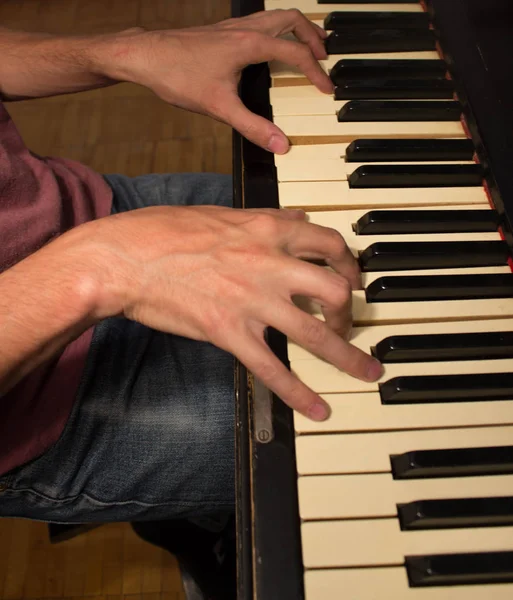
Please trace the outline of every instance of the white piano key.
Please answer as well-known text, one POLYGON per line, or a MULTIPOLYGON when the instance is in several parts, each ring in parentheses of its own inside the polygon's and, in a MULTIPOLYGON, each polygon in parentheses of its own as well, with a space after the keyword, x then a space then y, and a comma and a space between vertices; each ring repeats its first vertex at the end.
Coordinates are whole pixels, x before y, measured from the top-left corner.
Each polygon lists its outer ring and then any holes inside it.
MULTIPOLYGON (((283 182, 278 184, 280 207, 285 208, 299 208, 311 211, 315 211, 381 208, 422 207, 432 207, 478 204, 482 205, 489 203, 484 188, 479 186, 438 188, 418 188, 358 189, 350 188, 347 181, 305 181, 303 182, 283 182)), ((338 221, 345 219, 343 214, 332 217, 338 221)))
MULTIPOLYGON (((381 341, 391 336, 437 334, 472 333, 504 331, 513 331, 513 319, 494 319, 490 320, 482 320, 430 323, 413 323, 362 327, 353 328, 351 339, 351 344, 370 354, 372 347, 376 345, 381 341)), ((288 345, 288 357, 290 361, 316 358, 308 351, 289 340, 288 345)))
POLYGON ((405 556, 444 553, 459 553, 513 551, 513 527, 474 528, 447 530, 413 531, 401 532, 397 519, 372 520, 307 522, 300 525, 303 545, 303 560, 306 568, 352 567, 392 565, 397 566, 402 564, 405 556))
MULTIPOLYGON (((351 163, 339 158, 337 159, 309 160, 302 160, 298 159, 279 163, 277 170, 277 177, 279 182, 323 181, 344 181, 361 166, 371 165, 393 165, 402 166, 406 165, 447 164, 454 164, 454 161, 449 161, 409 162, 405 161, 397 162, 375 162, 351 163)), ((474 161, 457 161, 457 164, 475 164, 474 161)))
POLYGON ((362 280, 364 289, 377 279, 381 277, 402 275, 407 276, 434 275, 432 274, 443 275, 459 275, 464 274, 468 275, 479 274, 508 274, 512 272, 509 266, 505 265, 506 266, 486 267, 481 267, 449 269, 434 269, 426 270, 404 271, 388 271, 363 273, 362 280))
MULTIPOLYGON (((352 295, 352 308, 353 324, 357 326, 408 323, 451 321, 509 318, 513 316, 513 298, 480 299, 437 301, 387 302, 368 303, 364 290, 355 290, 352 295)), ((303 310, 319 318, 323 315, 320 306, 313 301, 303 297, 298 297, 294 299, 297 306, 303 310)))
POLYGON ((354 291, 353 296, 353 323, 362 325, 373 323, 390 323, 440 321, 491 318, 500 318, 513 317, 513 298, 441 301, 367 303, 364 291, 354 291))
MULTIPOLYGON (((392 234, 358 235, 354 232, 353 227, 361 217, 368 213, 368 210, 358 210, 356 211, 343 211, 335 212, 331 211, 315 212, 310 213, 308 217, 310 223, 337 230, 343 237, 348 247, 356 254, 360 251, 364 250, 373 244, 379 242, 422 242, 437 241, 441 242, 458 241, 501 241, 500 231, 490 232, 477 232, 471 233, 467 232, 445 233, 407 234, 392 234)), ((478 206, 482 209, 488 209, 489 205, 467 205, 464 209, 470 209, 474 206, 478 206)), ((410 193, 415 194, 417 190, 410 189, 410 193)), ((442 208, 447 210, 453 207, 446 206, 442 208)), ((381 189, 382 194, 386 190, 381 189)), ((459 207, 463 210, 463 206, 459 207)))
MULTIPOLYGON (((335 100, 333 95, 324 93, 319 90, 313 85, 309 85, 276 87, 270 88, 270 102, 275 116, 292 115, 328 115, 335 114, 350 100, 335 100)), ((436 99, 430 99, 430 101, 437 101, 436 99)), ((447 101, 441 99, 439 101, 447 101)))
POLYGON ((406 4, 401 3, 375 4, 371 3, 367 4, 361 4, 357 3, 349 4, 318 4, 316 0, 265 0, 265 10, 284 9, 298 9, 311 19, 321 19, 328 15, 331 11, 350 11, 391 12, 395 11, 406 12, 423 12, 420 2, 414 2, 406 4))
MULTIPOLYGON (((323 227, 335 229, 341 233, 346 240, 352 237, 359 239, 352 242, 356 245, 361 243, 359 240, 372 239, 376 241, 386 241, 392 238, 396 241, 404 240, 409 236, 425 234, 395 234, 357 235, 354 230, 354 227, 360 218, 371 212, 367 209, 357 209, 359 210, 336 211, 313 211, 307 215, 309 222, 323 227)), ((490 206, 487 202, 479 204, 458 205, 457 210, 489 210, 490 206)), ((442 206, 436 206, 436 210, 455 210, 453 205, 444 205, 442 206)), ((412 207, 411 210, 426 210, 426 207, 412 207)), ((441 235, 454 235, 433 233, 428 235, 435 237, 441 235)), ((485 233, 491 233, 494 237, 496 232, 482 232, 485 233)), ((487 196, 479 195, 483 199, 487 196)), ((382 188, 380 191, 385 192, 382 188)), ((400 211, 403 209, 396 209, 400 211)))
POLYGON ((497 427, 482 427, 459 429, 445 429, 321 435, 299 435, 296 439, 296 457, 298 473, 302 475, 358 473, 386 473, 391 471, 390 455, 401 454, 411 451, 437 449, 495 447, 513 445, 513 426, 508 425, 497 427))
POLYGON ((271 105, 279 101, 300 100, 326 98, 330 99, 332 96, 322 92, 312 85, 308 85, 306 86, 271 87, 269 90, 271 105))
POLYGON ((513 584, 475 585, 467 585, 436 587, 413 588, 409 586, 407 574, 405 567, 385 567, 381 568, 366 568, 311 570, 307 570, 305 574, 305 600, 340 600, 344 597, 348 600, 488 600, 511 600, 513 596, 513 584))
POLYGON ((299 506, 301 520, 312 520, 360 518, 397 518, 397 504, 407 503, 423 500, 462 499, 469 498, 513 496, 513 476, 507 475, 487 476, 485 483, 481 477, 438 478, 420 480, 394 480, 391 474, 360 474, 362 475, 318 476, 299 477, 298 482, 299 506))
POLYGON ((480 360, 415 363, 393 363, 383 365, 384 373, 380 380, 376 382, 367 382, 361 381, 341 371, 334 366, 320 359, 304 359, 291 362, 291 371, 310 388, 321 394, 340 393, 373 392, 379 392, 379 384, 401 376, 463 375, 469 375, 475 373, 487 374, 509 372, 513 366, 513 359, 480 360))
POLYGON ((299 116, 334 115, 350 101, 348 100, 335 100, 333 96, 322 93, 318 89, 313 86, 292 86, 290 87, 281 87, 271 88, 271 102, 274 119, 284 116, 299 116), (280 94, 275 92, 285 91, 290 92, 287 94, 280 94))
MULTIPOLYGON (((323 144, 297 145, 291 146, 288 152, 283 155, 274 155, 275 163, 279 170, 284 165, 297 160, 304 161, 317 161, 321 163, 326 160, 340 159, 345 164, 349 165, 357 163, 346 163, 345 158, 346 153, 349 143, 340 143, 338 144, 323 144)), ((277 90, 285 90, 290 88, 274 88, 277 90)), ((462 162, 458 160, 450 162, 462 162)), ((427 164, 425 160, 423 164, 427 164)))
POLYGON ((389 122, 338 122, 335 115, 318 115, 316 116, 278 116, 273 119, 274 123, 284 132, 293 144, 328 143, 348 142, 361 138, 426 138, 424 139, 455 137, 465 138, 466 134, 460 121, 436 122, 411 122, 407 121, 389 122))
POLYGON ((273 87, 269 89, 270 95, 270 101, 274 117, 289 115, 336 115, 338 111, 348 102, 344 100, 335 100, 333 94, 325 94, 312 85, 305 85, 303 86, 273 87))
MULTIPOLYGON (((290 161, 301 160, 318 160, 322 162, 323 160, 340 159, 344 160, 347 148, 350 143, 340 143, 338 144, 324 144, 301 146, 297 145, 291 146, 288 152, 283 155, 275 155, 275 163, 278 168, 290 161)), ((288 89, 286 88, 274 88, 277 89, 288 89)))
MULTIPOLYGON (((331 96, 319 92, 320 96, 311 98, 290 98, 271 101, 273 118, 275 120, 280 117, 287 116, 314 116, 323 115, 336 116, 339 110, 345 106, 348 101, 344 100, 336 100, 331 96)), ((290 89, 288 88, 275 88, 278 89, 290 89)), ((296 89, 304 89, 298 86, 296 89)))
MULTIPOLYGON (((329 55, 328 58, 319 61, 321 67, 328 73, 340 59, 377 59, 392 60, 396 59, 407 60, 438 60, 440 57, 436 51, 416 51, 414 52, 401 52, 371 53, 363 54, 359 53, 351 54, 339 54, 329 55)), ((272 61, 270 64, 270 70, 273 86, 307 85, 311 85, 311 83, 298 67, 288 65, 279 61, 272 61)))
MULTIPOLYGON (((353 305, 352 310, 353 324, 360 328, 367 326, 381 326, 392 323, 397 325, 411 323, 419 324, 452 321, 462 321, 466 319, 497 319, 513 317, 513 299, 507 298, 446 301, 428 301, 377 303, 367 303, 364 290, 355 290, 352 296, 353 305)), ((396 276, 450 275, 505 274, 512 273, 508 265, 498 267, 486 267, 428 270, 404 271, 390 271, 367 273, 363 273, 362 278, 364 289, 379 277, 396 276)), ((319 319, 324 320, 320 306, 313 300, 303 297, 295 297, 294 301, 297 306, 319 319)), ((301 350, 301 356, 289 355, 290 360, 297 358, 315 358, 311 355, 306 357, 301 350)))
POLYGON ((356 393, 321 394, 331 408, 331 415, 326 421, 315 422, 297 413, 294 414, 294 427, 297 434, 318 433, 331 433, 428 429, 440 428, 513 425, 513 399, 493 402, 465 402, 438 404, 398 405, 383 405, 378 392, 356 393))
MULTIPOLYGON (((350 235, 348 231, 344 236, 346 243, 356 256, 359 251, 363 251, 374 243, 381 242, 433 242, 494 241, 502 241, 499 232, 465 233, 415 234, 393 235, 382 236, 374 235, 364 236, 350 235), (368 241, 361 238, 368 237, 368 241)), ((504 272, 510 271, 507 267, 504 272)), ((435 273, 434 269, 428 272, 435 273)), ((435 271, 439 273, 442 269, 435 271)), ((447 269, 453 272, 454 269, 447 269)), ((366 276, 372 273, 365 273, 366 276)), ((419 271, 411 271, 414 273, 419 271)))

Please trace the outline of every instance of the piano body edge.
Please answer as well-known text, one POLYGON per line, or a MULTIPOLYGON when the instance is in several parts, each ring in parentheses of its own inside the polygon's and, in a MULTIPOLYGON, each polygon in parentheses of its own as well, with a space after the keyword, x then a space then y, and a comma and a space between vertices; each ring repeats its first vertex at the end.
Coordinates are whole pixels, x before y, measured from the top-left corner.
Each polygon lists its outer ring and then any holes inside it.
MULTIPOLYGON (((295 438, 292 411, 274 396, 271 402, 272 434, 269 440, 259 441, 254 419, 254 383, 251 374, 239 363, 236 372, 237 407, 237 469, 245 473, 237 473, 238 581, 238 600, 303 600, 305 596, 298 499, 295 438)), ((443 0, 428 0, 427 6, 432 16, 444 57, 458 86, 458 95, 463 105, 466 125, 477 147, 479 158, 487 173, 487 189, 491 202, 503 218, 503 234, 509 246, 513 248, 513 178, 509 179, 507 156, 513 158, 513 151, 503 156, 505 128, 493 122, 493 111, 498 122, 506 109, 500 105, 500 97, 478 98, 483 89, 478 77, 469 82, 465 76, 476 62, 476 48, 472 48, 470 58, 464 55, 470 41, 464 30, 465 21, 458 23, 454 17, 465 0, 448 3, 443 0), (452 21, 458 31, 449 36, 447 24, 452 21), (482 116, 487 101, 493 106, 486 118, 482 116), (458 46, 458 40, 465 42, 458 46)), ((275 164, 272 156, 248 142, 234 132, 234 176, 235 206, 240 208, 279 207, 275 164)), ((271 112, 269 97, 270 75, 267 65, 254 65, 245 70, 241 79, 240 94, 246 105, 257 114, 270 118, 271 112)), ((241 16, 265 9, 263 0, 232 0, 233 16, 241 16)), ((267 342, 285 364, 289 367, 285 337, 271 329, 267 342)))

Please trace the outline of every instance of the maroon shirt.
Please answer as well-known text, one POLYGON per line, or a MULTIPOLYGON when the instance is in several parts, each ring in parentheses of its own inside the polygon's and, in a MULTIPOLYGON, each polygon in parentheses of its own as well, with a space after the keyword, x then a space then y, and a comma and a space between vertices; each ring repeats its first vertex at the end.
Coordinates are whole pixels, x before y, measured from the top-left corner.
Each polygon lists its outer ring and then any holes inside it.
MULTIPOLYGON (((14 124, 0 101, 0 273, 40 248, 53 238, 84 222, 110 215, 113 193, 101 175, 78 163, 69 160, 37 157, 26 148, 14 124)), ((35 370, 6 395, 0 398, 0 475, 40 455, 59 439, 72 407, 92 335, 92 327, 72 343, 55 359, 35 370)))

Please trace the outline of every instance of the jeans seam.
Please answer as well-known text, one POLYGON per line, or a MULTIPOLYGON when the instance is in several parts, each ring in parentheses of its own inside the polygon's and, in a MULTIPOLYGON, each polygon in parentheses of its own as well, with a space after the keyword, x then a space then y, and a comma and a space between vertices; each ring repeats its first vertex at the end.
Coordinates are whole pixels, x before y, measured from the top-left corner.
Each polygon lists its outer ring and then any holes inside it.
POLYGON ((3 496, 19 494, 22 495, 31 495, 59 505, 66 504, 73 504, 76 500, 85 499, 93 504, 103 507, 135 505, 145 507, 165 507, 169 506, 185 508, 197 506, 202 506, 207 503, 211 504, 217 508, 222 507, 228 507, 229 505, 223 502, 215 501, 206 498, 200 501, 172 501, 157 503, 151 503, 135 500, 131 500, 112 502, 104 502, 95 498, 89 494, 83 493, 62 499, 56 499, 36 491, 30 488, 17 489, 9 488, 3 496))

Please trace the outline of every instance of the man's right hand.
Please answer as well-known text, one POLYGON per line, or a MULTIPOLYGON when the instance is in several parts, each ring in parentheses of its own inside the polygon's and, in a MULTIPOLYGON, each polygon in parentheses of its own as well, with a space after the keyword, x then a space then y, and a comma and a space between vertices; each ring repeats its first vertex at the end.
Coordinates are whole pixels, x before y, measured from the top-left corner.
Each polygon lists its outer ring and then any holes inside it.
POLYGON ((130 81, 147 87, 168 103, 192 111, 208 115, 228 124, 254 143, 272 152, 282 154, 288 150, 289 142, 283 131, 272 122, 248 110, 239 97, 237 88, 242 70, 248 65, 277 60, 298 68, 321 91, 328 94, 333 92, 333 85, 318 61, 327 58, 323 43, 326 33, 297 10, 271 10, 236 19, 231 19, 212 25, 179 30, 143 31, 126 32, 106 37, 107 51, 101 51, 104 46, 100 41, 93 53, 98 55, 99 72, 114 80, 130 81), (282 39, 283 34, 292 34, 296 39, 282 39))
POLYGON ((321 398, 295 377, 276 357, 265 342, 264 333, 268 326, 278 329, 292 340, 356 378, 369 381, 378 379, 382 371, 380 363, 343 339, 351 326, 351 290, 360 287, 360 274, 357 263, 341 236, 334 230, 308 223, 302 211, 240 210, 211 206, 196 207, 150 207, 113 216, 86 224, 61 237, 73 239, 74 253, 93 262, 93 272, 99 274, 100 284, 95 319, 119 314, 159 330, 211 343, 233 354, 258 378, 292 408, 317 421, 328 417, 329 408, 321 398), (295 295, 311 298, 322 306, 326 322, 319 320, 303 311, 292 302, 295 295), (307 262, 301 258, 325 259, 332 271, 307 262))

